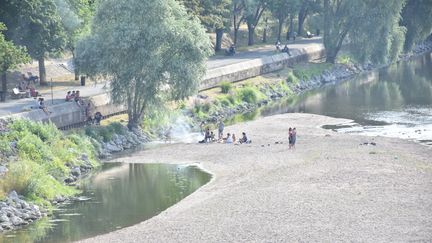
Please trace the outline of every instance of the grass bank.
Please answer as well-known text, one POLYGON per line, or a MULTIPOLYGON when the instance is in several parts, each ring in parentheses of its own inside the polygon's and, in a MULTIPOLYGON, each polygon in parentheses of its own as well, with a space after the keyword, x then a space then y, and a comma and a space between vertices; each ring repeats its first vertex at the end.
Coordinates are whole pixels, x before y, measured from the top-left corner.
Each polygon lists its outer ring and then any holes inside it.
POLYGON ((65 134, 59 130, 52 124, 44 124, 27 120, 12 120, 3 124, 0 139, 0 151, 1 159, 0 163, 8 168, 8 172, 2 177, 0 177, 0 200, 4 200, 8 192, 15 190, 19 194, 24 196, 29 201, 34 202, 40 205, 49 205, 52 200, 59 196, 68 197, 79 192, 73 187, 67 185, 63 182, 70 174, 73 167, 89 164, 93 167, 97 167, 99 163, 97 159, 97 143, 89 137, 78 133, 65 134))

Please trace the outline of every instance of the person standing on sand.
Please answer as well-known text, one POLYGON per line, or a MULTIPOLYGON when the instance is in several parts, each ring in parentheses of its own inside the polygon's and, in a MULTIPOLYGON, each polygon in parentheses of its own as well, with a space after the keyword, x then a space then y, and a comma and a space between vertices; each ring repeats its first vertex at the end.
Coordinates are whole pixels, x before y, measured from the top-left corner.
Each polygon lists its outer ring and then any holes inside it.
POLYGON ((289 144, 289 149, 293 148, 292 147, 292 142, 293 134, 293 130, 290 126, 289 131, 289 138, 288 136, 289 144))
POLYGON ((292 138, 291 145, 293 149, 295 149, 296 137, 296 128, 293 128, 292 133, 292 138))
POLYGON ((222 120, 220 120, 220 122, 218 124, 218 138, 219 140, 223 138, 224 124, 222 120))

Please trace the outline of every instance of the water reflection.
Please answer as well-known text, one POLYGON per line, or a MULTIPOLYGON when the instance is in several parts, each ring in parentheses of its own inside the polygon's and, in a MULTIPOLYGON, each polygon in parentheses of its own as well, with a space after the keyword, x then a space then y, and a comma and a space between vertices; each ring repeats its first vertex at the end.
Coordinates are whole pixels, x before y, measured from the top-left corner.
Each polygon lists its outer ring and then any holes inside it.
MULTIPOLYGON (((295 112, 300 112, 318 114, 354 120, 357 125, 341 128, 339 131, 359 133, 369 135, 378 135, 407 138, 427 141, 432 139, 432 54, 428 54, 407 62, 402 62, 377 71, 361 75, 354 80, 324 87, 302 94, 297 97, 279 101, 255 111, 253 118, 260 116, 268 116, 282 113, 295 112)), ((243 118, 236 117, 232 120, 242 120, 243 118)))
POLYGON ((20 231, 0 236, 0 242, 64 242, 77 240, 112 231, 116 229, 132 225, 152 217, 184 198, 209 181, 211 176, 194 166, 149 164, 105 164, 102 172, 83 182, 80 186, 83 192, 78 201, 61 207, 55 211, 52 219, 46 218, 27 228, 20 231))

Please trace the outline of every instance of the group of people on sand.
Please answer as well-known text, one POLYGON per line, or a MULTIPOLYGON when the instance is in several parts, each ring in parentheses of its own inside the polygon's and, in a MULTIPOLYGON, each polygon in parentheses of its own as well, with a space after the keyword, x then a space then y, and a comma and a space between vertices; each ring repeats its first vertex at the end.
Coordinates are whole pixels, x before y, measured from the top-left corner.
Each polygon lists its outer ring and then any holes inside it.
MULTIPOLYGON (((224 125, 223 121, 219 121, 217 125, 218 135, 218 136, 217 140, 213 131, 210 131, 210 128, 207 128, 204 133, 204 139, 198 142, 201 143, 210 143, 214 142, 216 143, 235 144, 247 144, 252 142, 247 136, 245 132, 242 132, 242 134, 241 138, 237 139, 236 135, 233 133, 227 133, 225 138, 224 135, 224 125)), ((203 124, 202 122, 201 127, 203 124)))

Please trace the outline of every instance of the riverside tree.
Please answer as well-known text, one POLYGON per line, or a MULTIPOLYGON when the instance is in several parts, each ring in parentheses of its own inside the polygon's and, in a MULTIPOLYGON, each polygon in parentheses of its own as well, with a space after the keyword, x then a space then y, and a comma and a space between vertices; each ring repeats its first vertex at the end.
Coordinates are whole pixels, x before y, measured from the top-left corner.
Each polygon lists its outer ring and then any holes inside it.
POLYGON ((404 46, 405 51, 410 51, 416 42, 424 40, 427 36, 431 35, 432 31, 432 0, 408 0, 402 12, 402 25, 407 28, 406 37, 405 41, 404 46))
POLYGON ((15 67, 21 63, 29 62, 30 58, 27 53, 25 47, 16 46, 10 41, 6 41, 2 31, 7 30, 4 24, 0 22, 0 71, 2 83, 1 101, 5 101, 7 93, 7 77, 6 75, 8 70, 15 67))
POLYGON ((265 0, 243 0, 244 4, 244 18, 246 22, 248 30, 248 45, 254 45, 254 40, 255 30, 260 20, 263 13, 266 10, 267 6, 267 1, 265 0))
POLYGON ((41 85, 46 84, 46 79, 45 58, 48 53, 52 53, 61 52, 65 46, 66 42, 66 38, 59 14, 55 3, 51 0, 0 0, 0 22, 4 22, 8 29, 5 33, 6 38, 7 38, 15 43, 26 47, 31 57, 39 61, 39 76, 41 85))
POLYGON ((91 35, 79 42, 76 49, 77 65, 82 72, 92 76, 102 75, 111 79, 111 96, 114 102, 127 105, 129 122, 128 126, 131 130, 140 124, 146 111, 169 100, 179 100, 187 97, 194 92, 206 69, 205 61, 212 51, 210 41, 199 21, 196 17, 187 15, 186 9, 174 0, 106 0, 100 2, 93 21, 91 35))
MULTIPOLYGON (((95 4, 89 0, 55 0, 58 11, 61 18, 61 22, 65 31, 66 37, 66 49, 70 51, 73 56, 73 60, 75 60, 74 52, 76 44, 79 38, 86 34, 90 33, 90 22, 94 11, 93 9, 95 4)), ((79 72, 77 68, 74 69, 75 75, 75 80, 79 80, 79 72)))
POLYGON ((231 19, 231 14, 230 7, 232 3, 232 0, 181 0, 182 4, 187 8, 188 13, 196 15, 209 32, 215 32, 216 36, 215 51, 221 51, 222 39, 224 31, 229 29, 231 19))
POLYGON ((401 45, 404 41, 404 28, 398 25, 401 18, 400 14, 405 0, 386 1, 388 0, 366 1, 342 0, 324 0, 324 44, 326 51, 326 62, 334 63, 343 43, 347 43, 353 54, 361 61, 370 60, 377 62, 385 62, 390 59, 397 57, 401 50, 401 45))

